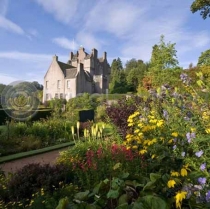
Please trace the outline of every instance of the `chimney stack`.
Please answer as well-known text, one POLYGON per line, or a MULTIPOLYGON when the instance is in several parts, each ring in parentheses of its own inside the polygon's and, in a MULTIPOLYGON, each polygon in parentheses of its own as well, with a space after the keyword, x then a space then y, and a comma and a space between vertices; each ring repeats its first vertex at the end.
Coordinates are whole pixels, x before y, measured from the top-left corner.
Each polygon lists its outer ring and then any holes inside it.
POLYGON ((70 55, 70 60, 72 60, 73 56, 73 52, 71 52, 70 55))
POLYGON ((103 55, 103 59, 106 60, 107 58, 107 52, 104 52, 103 55))
POLYGON ((93 57, 97 59, 98 55, 98 51, 94 48, 92 50, 93 57))
POLYGON ((54 55, 53 58, 53 60, 58 61, 58 56, 54 55))

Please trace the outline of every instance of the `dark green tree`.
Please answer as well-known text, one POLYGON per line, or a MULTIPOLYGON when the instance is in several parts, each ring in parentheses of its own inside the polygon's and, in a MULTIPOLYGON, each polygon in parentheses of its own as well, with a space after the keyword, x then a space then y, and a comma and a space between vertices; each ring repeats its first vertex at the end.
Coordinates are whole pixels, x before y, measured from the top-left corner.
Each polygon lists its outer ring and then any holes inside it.
POLYGON ((201 55, 198 60, 197 66, 210 66, 210 48, 209 50, 205 50, 207 51, 201 53, 201 55))
POLYGON ((114 59, 111 66, 111 73, 110 77, 109 92, 112 93, 126 93, 127 91, 126 77, 125 72, 123 69, 122 62, 120 58, 116 58, 118 59, 114 59))
POLYGON ((6 86, 5 84, 0 84, 0 96, 2 92, 6 86))
POLYGON ((126 79, 129 90, 130 91, 136 91, 140 83, 141 84, 142 82, 143 77, 144 79, 144 75, 148 68, 148 65, 146 64, 141 60, 131 59, 126 64, 125 70, 126 74, 126 79))
POLYGON ((198 11, 200 11, 200 14, 204 20, 205 19, 208 17, 210 17, 210 0, 196 0, 192 3, 191 8, 192 13, 194 13, 198 11))

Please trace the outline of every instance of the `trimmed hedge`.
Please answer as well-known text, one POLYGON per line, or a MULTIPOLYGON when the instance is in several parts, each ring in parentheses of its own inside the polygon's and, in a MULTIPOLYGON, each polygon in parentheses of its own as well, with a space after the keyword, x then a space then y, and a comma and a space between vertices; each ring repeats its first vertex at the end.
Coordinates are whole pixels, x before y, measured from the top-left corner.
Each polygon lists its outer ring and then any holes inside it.
MULTIPOLYGON (((46 109, 40 108, 42 109, 39 109, 35 115, 29 120, 32 121, 36 121, 42 119, 46 119, 46 118, 51 116, 52 111, 53 110, 49 109, 44 108, 46 109)), ((11 119, 5 112, 3 109, 0 109, 0 125, 4 125, 7 120, 9 120, 10 122, 11 119)))

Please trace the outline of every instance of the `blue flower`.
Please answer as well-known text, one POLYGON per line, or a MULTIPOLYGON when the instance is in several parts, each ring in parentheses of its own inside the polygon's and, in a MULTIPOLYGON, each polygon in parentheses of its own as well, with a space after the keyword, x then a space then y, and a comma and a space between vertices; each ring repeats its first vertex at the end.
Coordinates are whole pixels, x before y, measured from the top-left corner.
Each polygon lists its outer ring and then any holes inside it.
POLYGON ((185 157, 185 152, 182 152, 181 155, 183 157, 185 157))
POLYGON ((206 201, 209 202, 210 202, 210 189, 206 194, 206 201))
POLYGON ((200 169, 202 171, 204 171, 206 168, 206 163, 202 163, 204 164, 201 164, 200 169))
POLYGON ((206 184, 206 178, 204 177, 199 177, 198 180, 198 182, 202 185, 206 184))
POLYGON ((194 154, 198 157, 201 157, 203 155, 203 151, 202 150, 197 152, 194 154))

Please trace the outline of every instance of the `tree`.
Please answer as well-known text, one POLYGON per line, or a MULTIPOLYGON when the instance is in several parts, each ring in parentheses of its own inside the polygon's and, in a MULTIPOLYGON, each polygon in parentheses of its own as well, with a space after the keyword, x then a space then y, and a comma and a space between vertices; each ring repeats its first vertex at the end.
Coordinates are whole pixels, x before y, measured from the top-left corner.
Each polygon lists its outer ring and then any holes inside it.
POLYGON ((7 85, 1 84, 0 85, 0 96, 2 92, 6 86, 7 85))
POLYGON ((34 81, 30 84, 33 84, 37 89, 38 90, 43 90, 43 85, 40 84, 36 81, 34 81))
POLYGON ((148 68, 147 64, 145 64, 142 60, 138 60, 132 59, 126 63, 126 67, 125 70, 126 74, 126 78, 129 89, 129 91, 136 91, 138 87, 142 82, 144 75, 148 68))
POLYGON ((166 44, 164 41, 164 37, 165 36, 161 35, 159 44, 154 45, 153 47, 151 59, 151 67, 156 69, 157 70, 162 70, 170 68, 176 68, 178 64, 177 56, 176 56, 175 43, 170 43, 170 42, 166 44))
POLYGON ((191 8, 192 13, 194 13, 198 11, 200 11, 200 14, 204 20, 205 19, 208 17, 210 17, 210 0, 196 0, 192 3, 191 8))
POLYGON ((210 66, 210 48, 209 50, 205 50, 207 51, 201 53, 201 55, 198 60, 197 66, 210 66))
POLYGON ((126 78, 125 73, 122 66, 122 62, 120 58, 116 58, 118 59, 114 59, 111 66, 111 71, 110 80, 109 89, 110 93, 125 93, 127 92, 126 83, 126 78))

